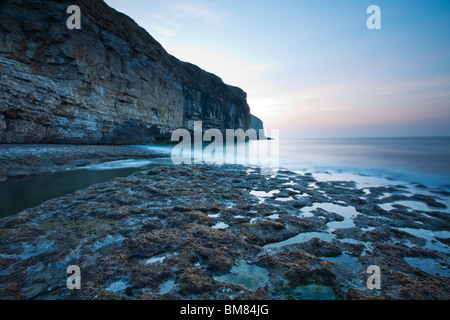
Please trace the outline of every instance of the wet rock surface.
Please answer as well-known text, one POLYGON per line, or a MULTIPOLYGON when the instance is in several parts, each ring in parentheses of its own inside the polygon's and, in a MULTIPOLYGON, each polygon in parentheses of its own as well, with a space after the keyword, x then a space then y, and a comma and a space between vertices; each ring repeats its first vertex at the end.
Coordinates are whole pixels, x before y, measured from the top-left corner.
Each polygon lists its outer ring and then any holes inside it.
POLYGON ((261 175, 260 169, 237 166, 197 166, 164 166, 136 173, 126 178, 117 178, 51 201, 0 221, 0 297, 4 299, 448 299, 450 292, 448 263, 449 255, 450 221, 442 191, 413 192, 404 186, 359 188, 352 182, 316 181, 312 175, 281 170, 274 176, 261 175), (68 290, 66 268, 77 264, 81 269, 81 290, 68 290), (369 290, 365 284, 369 276, 366 271, 371 264, 381 268, 381 289, 369 290), (381 207, 394 201, 415 201, 431 207, 426 212, 398 204, 386 210, 381 207), (426 262, 435 266, 425 271, 420 262, 426 262))
POLYGON ((148 149, 129 146, 83 145, 24 145, 0 144, 0 182, 5 181, 10 178, 14 178, 44 173, 62 171, 86 165, 133 158, 138 159, 146 159, 164 156, 148 149))

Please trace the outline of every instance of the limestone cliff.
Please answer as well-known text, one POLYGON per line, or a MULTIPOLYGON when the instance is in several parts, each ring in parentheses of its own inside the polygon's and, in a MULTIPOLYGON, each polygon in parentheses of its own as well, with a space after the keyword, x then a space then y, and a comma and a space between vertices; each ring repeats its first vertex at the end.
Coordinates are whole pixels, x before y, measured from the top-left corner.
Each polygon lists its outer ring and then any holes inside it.
POLYGON ((249 126, 249 128, 254 129, 259 135, 259 131, 264 129, 263 121, 257 117, 253 115, 251 115, 251 120, 249 126))
POLYGON ((43 1, 33 0, 2 0, 0 7, 0 143, 136 144, 147 143, 168 138, 173 130, 181 127, 188 128, 193 121, 202 120, 204 129, 249 128, 251 118, 245 92, 238 88, 227 85, 218 77, 202 70, 194 65, 180 61, 166 52, 162 46, 130 18, 114 10, 100 0, 43 1), (81 10, 81 30, 70 30, 65 26, 69 16, 66 12, 68 5, 78 5, 81 10))

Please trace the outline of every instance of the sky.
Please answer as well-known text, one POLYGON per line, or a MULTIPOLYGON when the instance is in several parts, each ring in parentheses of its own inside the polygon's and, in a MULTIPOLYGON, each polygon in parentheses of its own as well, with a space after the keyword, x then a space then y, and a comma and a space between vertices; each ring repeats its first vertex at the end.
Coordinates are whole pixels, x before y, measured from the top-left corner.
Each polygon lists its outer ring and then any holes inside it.
POLYGON ((129 16, 145 29, 172 55, 183 61, 187 61, 219 76, 225 83, 242 88, 247 94, 251 112, 262 120, 267 130, 279 129, 281 138, 420 136, 450 136, 450 1, 433 0, 193 0, 105 0, 108 5, 129 16), (381 13, 381 29, 369 30, 366 22, 372 15, 366 11, 370 5, 378 5, 381 13))

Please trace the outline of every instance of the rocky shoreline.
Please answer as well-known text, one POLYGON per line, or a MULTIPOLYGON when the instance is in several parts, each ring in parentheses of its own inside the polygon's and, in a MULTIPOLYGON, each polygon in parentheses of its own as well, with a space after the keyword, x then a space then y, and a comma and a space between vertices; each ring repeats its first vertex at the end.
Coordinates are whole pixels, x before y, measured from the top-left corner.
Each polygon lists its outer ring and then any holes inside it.
POLYGON ((404 186, 358 188, 354 181, 317 181, 313 175, 281 170, 274 176, 261 175, 260 169, 240 166, 196 166, 162 166, 93 186, 45 203, 16 215, 0 220, 0 298, 7 299, 332 299, 448 299, 450 292, 449 269, 449 220, 443 198, 449 195, 444 191, 413 193, 404 186), (72 264, 81 268, 81 290, 69 290, 66 285, 67 269, 72 264), (381 289, 369 290, 365 284, 369 276, 366 271, 371 264, 381 267, 381 289), (415 201, 431 207, 426 213, 396 203, 390 209, 384 206, 395 201, 415 201), (438 272, 426 272, 416 263, 425 261, 436 264, 438 272))
POLYGON ((72 169, 77 167, 100 163, 111 161, 122 160, 133 158, 138 159, 144 159, 160 157, 167 157, 167 155, 162 154, 143 148, 128 146, 90 145, 45 145, 25 144, 21 145, 9 144, 0 144, 0 182, 6 181, 10 178, 15 178, 43 173, 56 172, 72 169))

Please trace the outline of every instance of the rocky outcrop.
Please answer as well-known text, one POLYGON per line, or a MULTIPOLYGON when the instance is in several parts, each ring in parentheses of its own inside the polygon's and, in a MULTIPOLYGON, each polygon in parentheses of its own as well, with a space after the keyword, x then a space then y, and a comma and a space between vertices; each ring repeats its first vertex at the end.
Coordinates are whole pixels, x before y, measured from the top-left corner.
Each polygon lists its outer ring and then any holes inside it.
POLYGON ((135 160, 142 159, 148 160, 154 158, 162 158, 167 156, 163 151, 159 152, 155 150, 150 150, 145 147, 138 146, 94 145, 65 145, 23 144, 19 145, 11 144, 2 144, 0 147, 0 183, 12 178, 18 178, 33 175, 37 175, 45 173, 53 173, 71 170, 90 165, 114 161, 131 159, 135 160))
POLYGON ((0 3, 0 143, 60 143, 83 144, 141 144, 169 138, 173 129, 188 128, 193 121, 202 120, 204 130, 215 127, 224 130, 230 128, 248 128, 250 124, 250 110, 246 100, 246 93, 238 88, 227 85, 218 77, 202 70, 194 65, 180 61, 166 52, 162 46, 130 18, 114 10, 100 0, 74 0, 69 3, 81 8, 81 29, 69 30, 66 25, 68 3, 64 1, 6 0, 0 3))
MULTIPOLYGON (((127 178, 117 178, 44 203, 7 218, 0 219, 0 299, 93 300, 131 299, 136 300, 199 300, 388 299, 446 300, 450 295, 448 239, 434 239, 433 232, 450 229, 445 211, 419 211, 400 206, 386 212, 377 206, 404 191, 403 185, 392 187, 389 199, 379 197, 387 191, 385 187, 367 187, 369 195, 357 188, 355 182, 317 181, 311 175, 282 170, 269 178, 257 167, 192 165, 188 166, 163 166, 135 173, 127 178), (77 265, 81 271, 81 290, 67 290, 67 267, 77 265), (366 271, 371 264, 381 268, 381 289, 370 290, 367 286, 369 275, 366 271), (353 217, 354 227, 349 228, 343 216, 335 212, 337 207, 348 209, 354 206, 360 214, 353 217), (305 214, 314 204, 319 206, 305 214)), ((428 202, 439 196, 425 196, 428 202)))
POLYGON ((251 118, 249 128, 255 130, 259 138, 260 130, 264 129, 263 121, 261 120, 257 117, 253 115, 251 115, 251 118))

